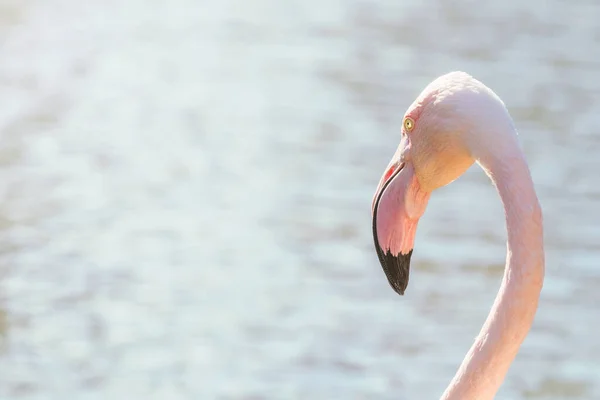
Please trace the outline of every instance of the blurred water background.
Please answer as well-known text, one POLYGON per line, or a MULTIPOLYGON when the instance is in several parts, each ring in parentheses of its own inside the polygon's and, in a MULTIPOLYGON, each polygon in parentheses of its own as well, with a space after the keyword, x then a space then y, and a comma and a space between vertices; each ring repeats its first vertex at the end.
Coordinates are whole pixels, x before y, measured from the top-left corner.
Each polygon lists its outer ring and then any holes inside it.
POLYGON ((499 286, 505 258, 504 213, 494 190, 478 167, 433 195, 417 235, 411 283, 404 298, 390 290, 372 247, 370 201, 383 170, 398 144, 401 119, 406 108, 429 81, 451 70, 465 70, 491 87, 506 101, 520 132, 545 214, 547 277, 537 319, 497 399, 600 399, 600 341, 597 334, 600 296, 600 176, 600 3, 593 1, 478 2, 474 1, 242 0, 202 1, 182 0, 2 0, 0 8, 0 399, 438 399, 483 323, 499 286))

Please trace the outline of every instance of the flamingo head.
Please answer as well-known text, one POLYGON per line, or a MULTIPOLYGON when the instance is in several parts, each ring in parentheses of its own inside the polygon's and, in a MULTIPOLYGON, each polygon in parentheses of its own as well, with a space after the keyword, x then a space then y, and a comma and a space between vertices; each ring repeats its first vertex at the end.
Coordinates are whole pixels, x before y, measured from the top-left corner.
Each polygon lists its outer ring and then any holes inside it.
POLYGON ((403 295, 408 283, 411 258, 418 221, 423 214, 432 191, 450 183, 463 174, 474 162, 477 155, 473 154, 477 149, 493 146, 486 138, 485 146, 479 145, 484 139, 487 126, 495 121, 505 122, 506 109, 500 99, 489 89, 466 73, 452 72, 438 78, 429 84, 408 109, 403 119, 400 144, 379 183, 372 203, 373 231, 376 250, 381 264, 391 286, 398 294, 403 295))

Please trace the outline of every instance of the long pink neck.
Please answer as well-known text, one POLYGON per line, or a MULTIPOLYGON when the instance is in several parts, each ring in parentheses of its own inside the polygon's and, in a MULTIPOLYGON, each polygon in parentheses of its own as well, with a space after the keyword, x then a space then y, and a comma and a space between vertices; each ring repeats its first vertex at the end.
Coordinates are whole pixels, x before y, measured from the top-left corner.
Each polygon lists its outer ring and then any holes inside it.
POLYGON ((533 322, 544 278, 544 260, 542 215, 528 167, 522 152, 514 150, 502 157, 490 155, 479 159, 479 163, 488 174, 499 192, 505 209, 508 238, 506 267, 500 289, 486 321, 452 381, 442 396, 441 400, 486 400, 494 398, 533 322))

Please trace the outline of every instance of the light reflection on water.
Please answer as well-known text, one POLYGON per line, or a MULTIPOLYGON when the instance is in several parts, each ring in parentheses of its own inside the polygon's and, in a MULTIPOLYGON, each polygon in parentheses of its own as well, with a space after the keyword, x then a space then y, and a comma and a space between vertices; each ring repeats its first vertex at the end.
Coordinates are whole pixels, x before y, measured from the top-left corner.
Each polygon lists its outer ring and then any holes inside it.
POLYGON ((85 3, 57 0, 49 4, 35 1, 3 5, 0 21, 0 178, 0 339, 0 397, 26 399, 160 398, 235 399, 349 398, 414 399, 438 398, 483 323, 499 284, 505 248, 504 217, 496 194, 481 171, 474 168, 456 183, 435 193, 418 230, 411 283, 404 299, 388 288, 372 247, 369 212, 373 190, 397 144, 400 118, 416 94, 433 78, 451 70, 464 69, 491 86, 505 100, 519 128, 545 213, 548 275, 537 320, 497 399, 597 399, 600 347, 595 339, 600 226, 593 210, 600 197, 597 174, 600 89, 597 15, 600 7, 594 2, 477 6, 466 2, 450 7, 441 2, 243 2, 200 3, 183 0, 162 3, 142 1, 85 3))

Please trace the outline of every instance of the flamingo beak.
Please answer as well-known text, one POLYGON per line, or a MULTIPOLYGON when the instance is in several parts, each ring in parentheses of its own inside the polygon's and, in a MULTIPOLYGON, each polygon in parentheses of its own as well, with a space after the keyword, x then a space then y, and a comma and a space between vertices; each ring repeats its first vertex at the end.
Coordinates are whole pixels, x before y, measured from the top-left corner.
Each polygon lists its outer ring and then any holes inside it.
POLYGON ((408 285, 410 268, 410 262, 413 251, 414 241, 418 221, 424 212, 431 193, 421 191, 411 162, 401 162, 393 159, 381 180, 374 197, 372 209, 374 241, 379 260, 389 283, 396 293, 403 295, 408 285))

